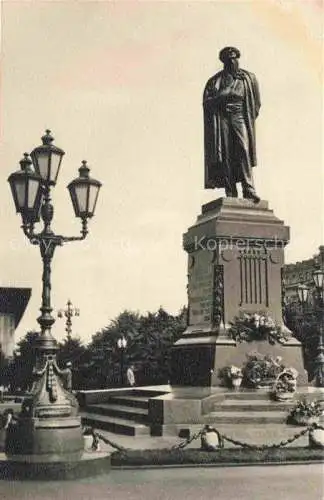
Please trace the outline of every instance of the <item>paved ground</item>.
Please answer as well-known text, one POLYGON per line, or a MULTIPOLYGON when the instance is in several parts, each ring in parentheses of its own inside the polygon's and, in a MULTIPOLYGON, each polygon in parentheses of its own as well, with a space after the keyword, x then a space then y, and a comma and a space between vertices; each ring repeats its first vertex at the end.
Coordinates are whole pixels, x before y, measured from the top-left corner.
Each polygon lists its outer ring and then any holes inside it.
MULTIPOLYGON (((94 478, 75 481, 54 482, 26 481, 0 481, 0 500, 68 500, 72 499, 83 500, 147 500, 214 500, 324 500, 324 466, 319 464, 304 465, 217 467, 200 467, 141 469, 114 469, 104 475, 94 478)), ((168 448, 181 441, 179 437, 129 437, 101 431, 106 437, 122 446, 135 449, 156 448, 168 448)), ((114 451, 109 445, 103 445, 102 450, 114 451)), ((199 447, 200 441, 195 441, 189 447, 199 447)))
POLYGON ((68 500, 72 499, 83 500, 141 500, 145 499, 156 500, 215 500, 320 500, 324 498, 323 474, 323 465, 295 465, 293 466, 280 466, 216 468, 212 467, 204 468, 188 468, 168 469, 160 468, 153 470, 113 470, 108 474, 97 478, 72 482, 22 482, 16 481, 8 482, 0 481, 0 500, 68 500))
MULTIPOLYGON (((324 500, 323 465, 310 464, 306 465, 231 467, 166 468, 131 470, 115 469, 102 476, 85 480, 60 482, 10 481, 12 482, 0 481, 0 500, 69 500, 74 498, 78 500, 141 500, 145 499, 152 500, 214 500, 324 500)), ((118 435, 104 431, 98 431, 109 439, 127 448, 139 449, 158 448, 169 448, 182 440, 178 437, 171 436, 157 437, 143 436, 133 437, 118 435)), ((276 426, 270 437, 274 443, 287 438, 287 427, 276 426)), ((245 428, 246 442, 258 442, 258 426, 254 426, 250 436, 245 428)), ((233 426, 217 426, 221 432, 235 438, 233 426)), ((200 446, 199 439, 188 446, 196 448, 200 446)), ((103 450, 112 451, 115 449, 107 445, 102 445, 103 450)), ((298 429, 294 428, 289 433, 296 433, 298 429)), ((307 443, 297 442, 302 446, 307 443)))

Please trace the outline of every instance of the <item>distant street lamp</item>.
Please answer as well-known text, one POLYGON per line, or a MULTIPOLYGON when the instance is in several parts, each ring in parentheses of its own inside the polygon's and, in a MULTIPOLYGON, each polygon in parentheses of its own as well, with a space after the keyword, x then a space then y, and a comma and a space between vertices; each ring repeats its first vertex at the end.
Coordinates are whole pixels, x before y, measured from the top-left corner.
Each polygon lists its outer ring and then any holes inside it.
POLYGON ((123 387, 124 383, 124 354, 127 347, 127 339, 123 336, 117 340, 117 346, 120 353, 120 378, 121 384, 123 387))
POLYGON ((314 270, 313 277, 316 289, 320 291, 320 295, 323 300, 323 294, 322 294, 324 283, 324 270, 320 269, 315 271, 314 270))
POLYGON ((8 439, 7 454, 25 455, 32 454, 60 457, 71 457, 80 456, 83 446, 82 442, 81 421, 78 415, 78 405, 75 397, 64 389, 64 380, 65 372, 58 367, 56 361, 57 343, 50 330, 56 319, 52 316, 51 295, 51 263, 56 248, 67 242, 84 240, 88 232, 88 221, 94 214, 101 183, 89 177, 89 168, 84 160, 79 170, 79 177, 73 180, 68 186, 76 217, 82 220, 81 236, 69 237, 55 234, 50 226, 55 211, 51 201, 51 188, 55 186, 61 166, 64 151, 53 144, 53 138, 50 131, 46 130, 41 146, 35 148, 29 156, 26 152, 20 163, 21 169, 8 177, 17 213, 22 216, 22 228, 30 243, 39 246, 43 265, 41 314, 37 320, 41 328, 36 344, 36 365, 33 372, 34 380, 31 395, 25 398, 18 423, 8 439), (42 219, 43 229, 36 234, 33 226, 42 219))
POLYGON ((297 290, 299 301, 303 309, 304 309, 304 307, 307 303, 309 294, 309 290, 307 286, 300 284, 297 289, 297 290))
MULTIPOLYGON (((20 346, 17 346, 13 354, 14 356, 13 361, 14 371, 10 371, 10 377, 9 384, 10 392, 16 392, 18 387, 21 387, 21 365, 22 359, 21 350, 20 346)), ((31 387, 27 386, 25 391, 29 392, 30 388, 31 387)))
POLYGON ((80 316, 80 310, 77 308, 73 307, 72 303, 69 298, 67 302, 66 308, 64 309, 60 309, 58 312, 58 317, 61 318, 65 317, 66 319, 66 325, 65 332, 66 330, 68 340, 72 339, 71 338, 72 332, 72 317, 76 317, 80 316))

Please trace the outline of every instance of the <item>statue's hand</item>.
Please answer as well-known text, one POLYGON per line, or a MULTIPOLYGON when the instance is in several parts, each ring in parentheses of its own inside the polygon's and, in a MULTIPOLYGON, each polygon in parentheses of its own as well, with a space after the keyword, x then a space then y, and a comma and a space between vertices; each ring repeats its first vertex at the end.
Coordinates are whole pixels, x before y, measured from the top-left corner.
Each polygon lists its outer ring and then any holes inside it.
POLYGON ((231 88, 227 86, 222 88, 221 88, 218 93, 218 97, 221 98, 225 96, 228 96, 230 94, 231 90, 231 88))
POLYGON ((208 97, 204 99, 204 106, 209 107, 217 107, 219 103, 219 97, 218 95, 214 95, 212 96, 208 96, 208 97))

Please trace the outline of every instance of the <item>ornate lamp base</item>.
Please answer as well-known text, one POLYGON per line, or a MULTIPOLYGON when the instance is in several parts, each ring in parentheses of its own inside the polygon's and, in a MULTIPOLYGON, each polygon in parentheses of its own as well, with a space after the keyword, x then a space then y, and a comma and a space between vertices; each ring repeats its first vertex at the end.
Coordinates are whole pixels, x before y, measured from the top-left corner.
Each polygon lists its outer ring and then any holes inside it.
POLYGON ((61 370, 56 363, 56 342, 49 336, 41 336, 39 340, 39 347, 36 365, 34 372, 34 382, 31 395, 24 399, 21 411, 17 418, 12 421, 7 430, 5 449, 5 455, 0 456, 0 479, 70 480, 102 474, 109 472, 110 466, 110 453, 104 452, 85 452, 82 433, 81 418, 78 414, 78 403, 76 398, 66 387, 71 385, 67 382, 71 374, 69 370, 61 370))
POLYGON ((56 356, 57 344, 51 335, 40 335, 38 342, 38 355, 36 361, 36 366, 33 371, 34 381, 31 395, 24 399, 21 411, 16 421, 12 422, 8 428, 5 449, 7 457, 22 455, 49 456, 47 461, 76 460, 80 458, 84 447, 82 434, 81 419, 78 415, 78 403, 75 396, 67 388, 70 384, 71 371, 69 369, 61 370, 56 363, 56 356))

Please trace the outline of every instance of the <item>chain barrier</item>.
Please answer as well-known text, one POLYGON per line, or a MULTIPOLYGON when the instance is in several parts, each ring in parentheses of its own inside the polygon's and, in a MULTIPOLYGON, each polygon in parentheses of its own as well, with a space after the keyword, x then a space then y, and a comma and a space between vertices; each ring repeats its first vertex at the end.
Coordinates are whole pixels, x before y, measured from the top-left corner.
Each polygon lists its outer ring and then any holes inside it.
POLYGON ((190 438, 190 437, 183 441, 177 444, 172 446, 171 449, 180 449, 184 448, 192 442, 202 436, 204 432, 203 429, 199 431, 190 438))
POLYGON ((235 440, 225 435, 221 435, 224 440, 241 447, 246 449, 259 450, 274 449, 284 447, 292 443, 297 440, 301 437, 308 433, 310 429, 308 427, 297 434, 296 434, 291 438, 284 440, 279 443, 275 443, 268 445, 261 445, 251 444, 239 441, 240 440, 235 440))
POLYGON ((93 434, 98 440, 102 440, 104 443, 109 445, 115 449, 123 454, 126 454, 127 450, 128 451, 130 450, 118 444, 104 436, 103 435, 96 432, 93 433, 93 434))
MULTIPOLYGON (((290 438, 289 438, 278 443, 259 445, 248 443, 238 440, 236 440, 224 434, 222 434, 216 429, 209 426, 209 431, 215 432, 217 434, 219 442, 218 448, 224 448, 224 441, 226 441, 246 449, 257 450, 278 449, 286 446, 292 443, 308 433, 317 429, 324 431, 324 427, 316 423, 313 423, 290 438)), ((164 450, 178 450, 183 449, 191 443, 206 434, 205 427, 191 436, 170 448, 164 448, 164 450)), ((95 432, 92 434, 98 439, 109 445, 124 455, 132 449, 126 448, 118 444, 99 433, 95 432)))
MULTIPOLYGON (((273 449, 284 447, 292 443, 301 437, 315 429, 324 430, 324 427, 323 427, 316 423, 313 423, 305 429, 296 434, 291 438, 284 440, 279 443, 275 443, 268 445, 258 445, 244 442, 230 438, 230 437, 220 433, 217 429, 209 427, 209 431, 215 432, 218 436, 219 440, 219 448, 224 448, 224 441, 227 441, 235 445, 240 447, 245 448, 256 450, 260 450, 273 449)), ((194 440, 200 437, 205 433, 204 429, 195 434, 191 439, 187 439, 179 444, 172 447, 173 449, 180 448, 184 448, 194 440)))

